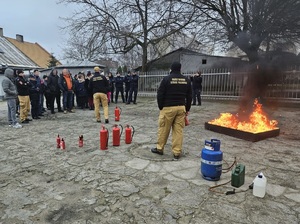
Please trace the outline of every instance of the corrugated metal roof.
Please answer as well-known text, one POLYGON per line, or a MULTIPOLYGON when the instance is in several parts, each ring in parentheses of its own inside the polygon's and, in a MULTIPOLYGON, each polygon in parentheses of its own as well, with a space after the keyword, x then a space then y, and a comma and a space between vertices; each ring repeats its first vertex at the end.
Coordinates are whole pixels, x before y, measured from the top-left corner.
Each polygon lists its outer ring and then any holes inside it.
POLYGON ((0 35, 0 48, 3 53, 0 53, 0 65, 6 65, 12 67, 34 68, 35 68, 39 67, 10 42, 4 37, 1 37, 0 35))

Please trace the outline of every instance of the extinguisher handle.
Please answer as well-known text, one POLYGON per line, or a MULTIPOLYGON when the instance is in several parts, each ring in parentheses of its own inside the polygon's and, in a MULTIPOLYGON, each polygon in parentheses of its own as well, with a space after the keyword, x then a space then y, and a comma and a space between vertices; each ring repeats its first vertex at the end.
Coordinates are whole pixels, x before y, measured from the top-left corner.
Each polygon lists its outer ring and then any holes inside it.
POLYGON ((120 111, 120 116, 122 112, 122 111, 121 107, 119 107, 120 111))

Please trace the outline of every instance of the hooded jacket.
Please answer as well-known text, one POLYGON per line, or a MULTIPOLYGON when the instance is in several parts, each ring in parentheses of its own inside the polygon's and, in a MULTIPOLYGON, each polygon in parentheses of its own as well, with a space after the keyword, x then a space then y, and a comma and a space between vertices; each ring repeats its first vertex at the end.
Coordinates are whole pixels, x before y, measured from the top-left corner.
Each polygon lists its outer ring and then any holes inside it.
POLYGON ((2 87, 5 94, 5 99, 13 99, 17 98, 17 94, 18 95, 16 86, 13 80, 14 80, 14 71, 12 69, 8 68, 7 68, 4 73, 4 78, 2 82, 2 87))
POLYGON ((47 86, 48 90, 49 88, 50 93, 56 95, 54 94, 58 94, 60 93, 59 80, 59 75, 57 74, 57 70, 53 69, 50 73, 48 77, 47 86), (56 74, 53 73, 56 72, 56 74))

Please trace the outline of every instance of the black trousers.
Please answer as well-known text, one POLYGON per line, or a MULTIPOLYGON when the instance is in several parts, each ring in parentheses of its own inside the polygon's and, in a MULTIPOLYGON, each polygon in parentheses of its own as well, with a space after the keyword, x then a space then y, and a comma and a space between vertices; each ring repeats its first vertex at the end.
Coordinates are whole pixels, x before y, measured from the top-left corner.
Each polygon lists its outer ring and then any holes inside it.
POLYGON ((39 93, 33 93, 35 94, 30 94, 31 110, 31 114, 32 118, 34 118, 38 117, 39 113, 39 93))
POLYGON ((49 96, 49 105, 51 112, 54 112, 54 107, 55 109, 54 105, 55 99, 56 101, 56 102, 58 110, 59 112, 61 109, 61 94, 60 92, 58 93, 54 93, 56 94, 50 93, 49 96))
POLYGON ((138 88, 139 87, 131 87, 129 92, 129 96, 127 102, 128 103, 132 102, 133 100, 133 103, 136 103, 138 88))
POLYGON ((115 102, 116 104, 118 101, 118 96, 120 92, 121 94, 123 104, 125 102, 124 97, 124 91, 123 87, 118 88, 120 87, 116 87, 115 102))
POLYGON ((193 89, 192 94, 192 98, 194 106, 196 103, 196 99, 197 97, 198 105, 201 105, 201 89, 197 88, 195 89, 193 89))

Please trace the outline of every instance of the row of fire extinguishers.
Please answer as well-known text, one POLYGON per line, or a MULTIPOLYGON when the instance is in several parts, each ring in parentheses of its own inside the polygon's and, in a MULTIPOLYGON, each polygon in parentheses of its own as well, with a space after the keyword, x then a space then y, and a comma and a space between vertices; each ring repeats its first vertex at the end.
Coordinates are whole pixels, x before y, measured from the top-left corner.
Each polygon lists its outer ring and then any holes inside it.
MULTIPOLYGON (((112 140, 113 146, 120 146, 121 137, 123 132, 123 126, 119 124, 120 125, 116 124, 113 126, 112 133, 112 140)), ((101 150, 105 150, 108 149, 109 132, 107 128, 103 125, 102 124, 102 128, 100 131, 100 148, 101 150)), ((127 124, 125 127, 125 143, 127 144, 131 144, 134 134, 135 131, 133 126, 127 124)))
MULTIPOLYGON (((112 138, 113 146, 120 146, 121 138, 121 136, 123 132, 123 126, 119 124, 120 125, 115 124, 114 126, 113 124, 112 134, 112 138)), ((105 150, 108 148, 109 132, 107 128, 103 125, 101 130, 100 131, 100 148, 101 150, 105 150)), ((135 131, 133 126, 127 124, 125 127, 125 143, 127 144, 131 144, 134 134, 135 131)), ((57 148, 64 150, 66 149, 66 146, 64 138, 60 138, 59 134, 56 139, 57 148)), ((83 147, 83 135, 80 135, 78 139, 78 145, 79 147, 83 147)))

